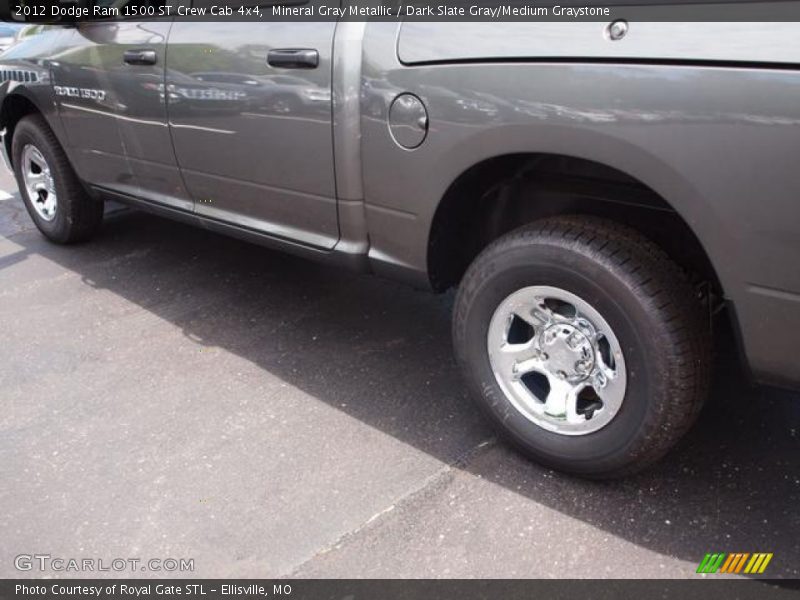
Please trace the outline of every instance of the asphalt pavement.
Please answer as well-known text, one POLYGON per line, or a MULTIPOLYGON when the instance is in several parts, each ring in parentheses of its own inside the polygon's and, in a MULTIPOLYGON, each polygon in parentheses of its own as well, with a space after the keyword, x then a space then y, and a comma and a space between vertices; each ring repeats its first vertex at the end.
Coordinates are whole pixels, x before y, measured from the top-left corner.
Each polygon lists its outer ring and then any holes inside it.
POLYGON ((452 357, 449 327, 451 295, 436 296, 374 277, 356 275, 127 209, 108 215, 100 237, 87 244, 63 248, 47 242, 31 224, 8 173, 0 173, 0 253, 0 577, 94 574, 16 569, 15 557, 37 554, 66 559, 194 559, 192 572, 110 570, 96 575, 226 577, 691 577, 706 552, 774 552, 765 576, 800 578, 800 395, 750 386, 722 327, 713 395, 692 432, 665 460, 639 476, 616 482, 586 482, 532 464, 496 440, 467 398, 452 357))

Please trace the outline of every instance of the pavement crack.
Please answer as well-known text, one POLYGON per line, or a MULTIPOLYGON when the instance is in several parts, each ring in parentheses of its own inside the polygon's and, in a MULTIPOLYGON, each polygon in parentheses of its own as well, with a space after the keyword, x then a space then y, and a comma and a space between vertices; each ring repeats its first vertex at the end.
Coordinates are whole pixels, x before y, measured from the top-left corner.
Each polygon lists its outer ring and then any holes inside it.
POLYGON ((333 542, 323 547, 280 578, 292 578, 306 566, 318 558, 342 547, 355 538, 362 532, 376 525, 382 518, 398 509, 412 504, 456 470, 463 470, 476 455, 494 446, 497 442, 496 438, 491 437, 484 440, 460 454, 456 458, 425 478, 417 485, 408 490, 389 505, 371 516, 355 528, 344 533, 333 542))

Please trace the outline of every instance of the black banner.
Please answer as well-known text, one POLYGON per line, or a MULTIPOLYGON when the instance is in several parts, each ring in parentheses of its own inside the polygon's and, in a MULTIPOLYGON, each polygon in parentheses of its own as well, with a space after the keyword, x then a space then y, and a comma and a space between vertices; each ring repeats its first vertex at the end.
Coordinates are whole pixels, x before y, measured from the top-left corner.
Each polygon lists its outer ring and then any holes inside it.
POLYGON ((704 579, 699 575, 695 580, 302 580, 283 579, 279 580, 174 580, 114 579, 0 580, 0 598, 4 600, 34 598, 41 600, 164 600, 199 598, 206 600, 239 599, 254 600, 268 598, 279 600, 546 600, 568 599, 595 600, 692 598, 701 596, 706 600, 764 600, 798 598, 799 581, 732 579, 704 579))
POLYGON ((414 1, 392 0, 0 0, 0 20, 52 24, 104 20, 172 19, 211 21, 360 21, 485 22, 601 22, 622 19, 633 21, 671 22, 800 22, 800 2, 792 0, 730 0, 726 2, 687 0, 650 1, 646 0, 560 0, 426 0, 414 1))

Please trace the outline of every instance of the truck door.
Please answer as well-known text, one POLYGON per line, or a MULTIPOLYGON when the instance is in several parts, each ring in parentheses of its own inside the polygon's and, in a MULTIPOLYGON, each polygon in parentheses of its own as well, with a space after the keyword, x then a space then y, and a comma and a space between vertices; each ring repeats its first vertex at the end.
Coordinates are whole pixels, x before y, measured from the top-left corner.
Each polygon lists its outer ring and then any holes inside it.
MULTIPOLYGON (((78 24, 67 38, 63 49, 52 59, 54 90, 78 172, 88 182, 110 190, 191 211, 193 203, 182 183, 173 151, 167 122, 164 75, 167 34, 172 23, 171 19, 148 18, 143 20, 99 21, 78 24)), ((141 10, 145 7, 158 8, 166 3, 161 0, 93 0, 93 5, 114 6, 123 10, 126 4, 141 10)))
MULTIPOLYGON (((166 74, 169 122, 178 163, 198 214, 316 247, 332 249, 338 238, 332 141, 331 102, 332 48, 336 22, 176 22, 170 32, 166 74)), ((210 6, 213 2, 194 0, 197 7, 210 6)))

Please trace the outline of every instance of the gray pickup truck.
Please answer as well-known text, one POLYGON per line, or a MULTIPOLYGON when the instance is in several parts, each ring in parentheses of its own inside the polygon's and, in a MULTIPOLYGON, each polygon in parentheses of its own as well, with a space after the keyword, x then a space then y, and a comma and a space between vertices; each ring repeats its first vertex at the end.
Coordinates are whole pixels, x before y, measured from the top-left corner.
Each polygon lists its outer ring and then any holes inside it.
POLYGON ((207 23, 155 18, 49 26, 0 55, 0 117, 4 148, 31 218, 47 239, 64 244, 87 240, 99 230, 108 199, 288 252, 398 279, 438 292, 457 287, 453 320, 453 346, 472 396, 504 437, 534 459, 555 468, 590 477, 625 476, 659 459, 691 427, 710 385, 713 315, 727 315, 754 381, 793 386, 800 382, 800 31, 793 23, 626 23, 225 22, 207 23))

